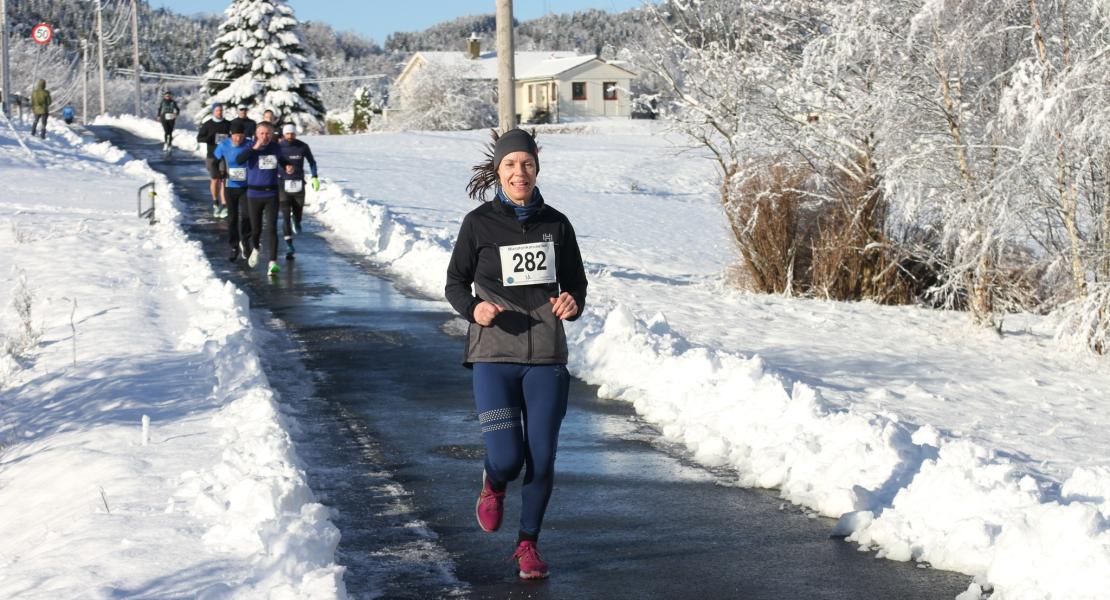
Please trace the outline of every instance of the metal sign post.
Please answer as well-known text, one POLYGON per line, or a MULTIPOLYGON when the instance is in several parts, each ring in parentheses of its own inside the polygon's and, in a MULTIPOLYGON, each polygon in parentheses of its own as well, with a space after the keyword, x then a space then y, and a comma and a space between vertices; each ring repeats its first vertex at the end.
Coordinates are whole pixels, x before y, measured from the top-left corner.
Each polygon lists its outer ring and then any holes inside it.
POLYGON ((9 30, 8 26, 7 5, 6 0, 0 0, 0 73, 0 95, 2 95, 2 112, 5 117, 10 117, 11 113, 11 89, 10 82, 8 36, 9 30))

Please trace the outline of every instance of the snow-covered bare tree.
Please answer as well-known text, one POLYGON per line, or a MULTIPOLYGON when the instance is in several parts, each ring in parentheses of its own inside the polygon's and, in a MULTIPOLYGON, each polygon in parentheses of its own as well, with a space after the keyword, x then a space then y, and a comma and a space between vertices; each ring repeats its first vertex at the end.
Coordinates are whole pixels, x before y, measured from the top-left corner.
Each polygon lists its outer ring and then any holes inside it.
POLYGON ((221 32, 213 44, 206 78, 210 102, 233 104, 245 103, 253 107, 251 114, 258 118, 265 109, 273 109, 283 121, 295 123, 304 130, 319 131, 323 126, 324 105, 320 102, 318 85, 304 81, 313 77, 314 68, 302 43, 298 23, 291 8, 282 0, 235 0, 225 11, 227 18, 221 26, 221 32))
POLYGON ((757 176, 761 186, 780 177, 762 178, 769 170, 768 156, 761 156, 760 130, 759 96, 774 88, 778 74, 767 66, 785 51, 779 44, 798 37, 782 22, 753 2, 722 0, 691 2, 671 0, 647 7, 649 17, 654 24, 653 35, 641 53, 643 65, 663 81, 672 104, 662 108, 676 128, 713 155, 720 179, 720 199, 738 242, 752 286, 761 291, 776 292, 790 291, 786 274, 792 251, 788 238, 761 234, 783 227, 783 220, 792 218, 785 199, 751 195, 743 188, 757 176))
POLYGON ((467 71, 448 67, 432 61, 411 77, 408 84, 402 89, 393 91, 390 97, 399 98, 404 110, 390 113, 390 127, 408 130, 467 130, 495 126, 497 122, 496 90, 493 83, 479 78, 469 77, 467 71))

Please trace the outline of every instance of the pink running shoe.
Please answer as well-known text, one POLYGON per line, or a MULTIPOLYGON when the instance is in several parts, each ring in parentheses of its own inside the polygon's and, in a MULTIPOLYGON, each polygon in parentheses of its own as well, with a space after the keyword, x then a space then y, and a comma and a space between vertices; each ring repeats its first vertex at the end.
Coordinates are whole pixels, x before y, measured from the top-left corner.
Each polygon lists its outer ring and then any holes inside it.
POLYGON ((483 472, 483 483, 476 507, 476 514, 477 520, 482 530, 488 532, 493 532, 498 530, 501 524, 504 511, 503 506, 505 491, 496 491, 492 488, 484 470, 483 472))
POLYGON ((526 580, 547 578, 549 575, 548 565, 544 562, 540 556, 535 541, 520 541, 513 556, 517 561, 519 572, 519 577, 526 580))

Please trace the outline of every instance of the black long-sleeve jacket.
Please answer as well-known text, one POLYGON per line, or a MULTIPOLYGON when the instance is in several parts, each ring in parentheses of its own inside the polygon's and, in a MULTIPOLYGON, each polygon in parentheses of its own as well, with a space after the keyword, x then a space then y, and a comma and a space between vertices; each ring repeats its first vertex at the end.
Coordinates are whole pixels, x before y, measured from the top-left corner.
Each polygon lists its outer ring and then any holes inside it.
POLYGON ((207 144, 207 158, 214 158, 215 146, 230 136, 230 124, 225 118, 218 121, 211 119, 204 122, 199 129, 196 138, 197 142, 207 144))
POLYGON ((465 216, 448 267, 445 295, 455 310, 469 322, 464 364, 468 366, 476 362, 540 364, 566 364, 568 353, 563 323, 554 315, 549 299, 558 297, 561 291, 569 293, 578 304, 578 318, 585 308, 587 281, 574 230, 566 216, 546 204, 525 222, 518 222, 514 208, 497 199, 483 204, 465 216), (483 301, 490 301, 504 308, 489 327, 479 326, 474 319, 474 308, 483 301), (507 285, 527 272, 536 273, 545 268, 555 269, 556 282, 527 285, 507 285), (534 244, 553 243, 554 256, 542 256, 534 244), (502 248, 509 262, 502 264, 502 248), (519 251, 511 247, 529 245, 519 251))
POLYGON ((167 100, 162 98, 159 102, 157 112, 157 118, 161 121, 166 121, 175 120, 180 113, 180 109, 177 102, 173 99, 167 100), (168 114, 172 114, 173 118, 167 118, 168 114))

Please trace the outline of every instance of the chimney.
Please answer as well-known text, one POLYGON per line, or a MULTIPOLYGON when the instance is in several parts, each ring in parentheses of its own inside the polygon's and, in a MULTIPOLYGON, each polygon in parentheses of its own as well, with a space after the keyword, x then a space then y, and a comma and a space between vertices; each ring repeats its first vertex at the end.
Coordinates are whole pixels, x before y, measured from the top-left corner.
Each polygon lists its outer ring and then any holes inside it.
POLYGON ((476 32, 472 32, 471 37, 467 40, 468 44, 468 54, 470 59, 475 60, 479 58, 481 52, 480 49, 480 38, 478 37, 476 32))

